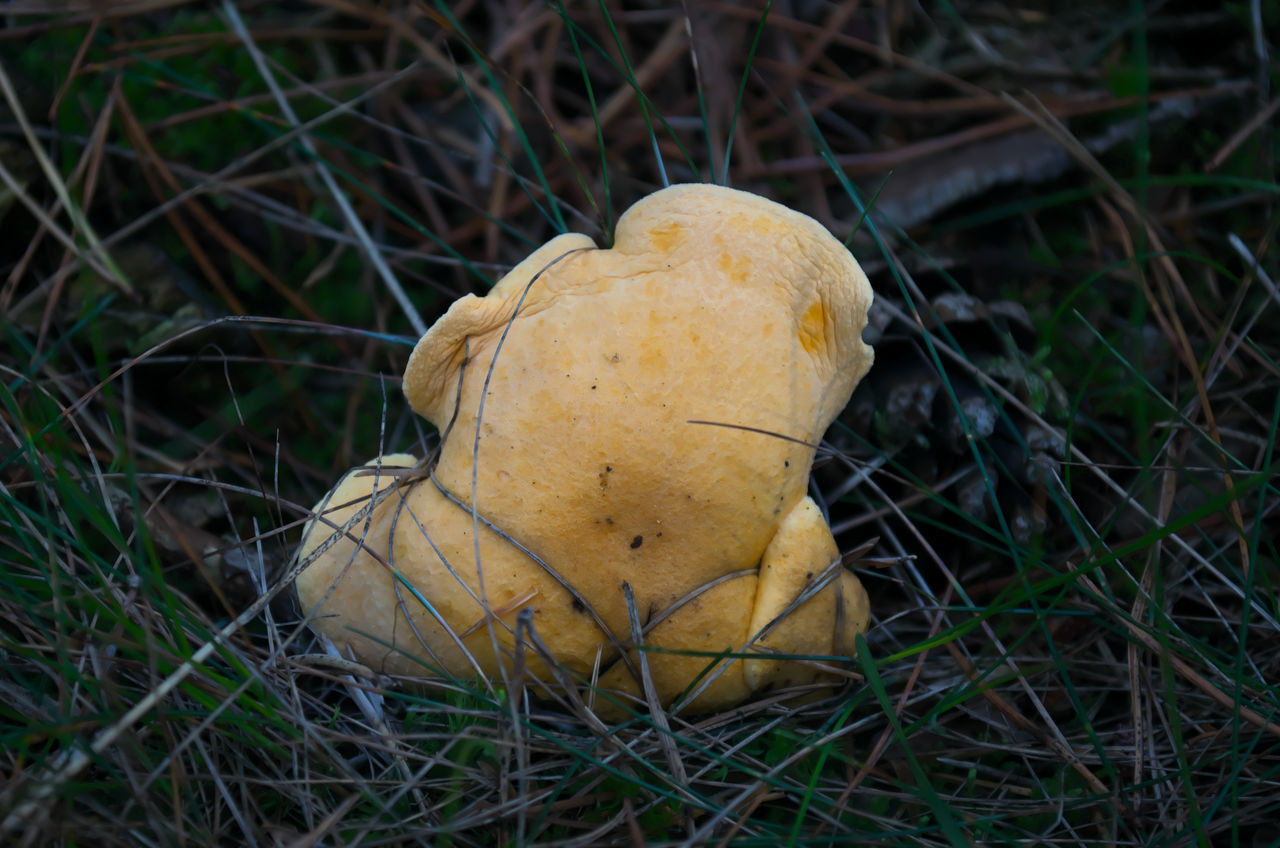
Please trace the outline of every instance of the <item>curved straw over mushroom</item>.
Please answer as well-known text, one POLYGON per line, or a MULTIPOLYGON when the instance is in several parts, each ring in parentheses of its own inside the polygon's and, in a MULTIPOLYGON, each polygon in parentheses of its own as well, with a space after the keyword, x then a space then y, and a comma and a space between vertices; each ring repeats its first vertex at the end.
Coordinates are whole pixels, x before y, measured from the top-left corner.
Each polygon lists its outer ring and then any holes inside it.
MULTIPOLYGON (((860 340, 872 292, 848 251, 816 221, 755 195, 710 185, 665 188, 635 204, 618 222, 614 247, 598 250, 586 235, 562 235, 537 250, 482 297, 463 297, 421 338, 408 363, 403 387, 410 404, 445 434, 432 475, 398 486, 394 472, 416 460, 397 454, 343 477, 304 532, 301 556, 330 544, 297 579, 299 597, 318 628, 370 665, 394 673, 494 674, 515 652, 516 617, 524 609, 558 664, 585 680, 597 669, 603 686, 637 694, 624 581, 632 587, 645 642, 652 681, 664 705, 696 689, 695 710, 725 707, 766 688, 820 679, 818 664, 767 659, 723 660, 707 675, 715 654, 742 651, 848 656, 869 620, 867 596, 857 579, 838 565, 839 552, 821 512, 805 494, 814 445, 872 364, 872 350, 860 340)), ((529 670, 546 681, 549 671, 528 651, 529 670)))

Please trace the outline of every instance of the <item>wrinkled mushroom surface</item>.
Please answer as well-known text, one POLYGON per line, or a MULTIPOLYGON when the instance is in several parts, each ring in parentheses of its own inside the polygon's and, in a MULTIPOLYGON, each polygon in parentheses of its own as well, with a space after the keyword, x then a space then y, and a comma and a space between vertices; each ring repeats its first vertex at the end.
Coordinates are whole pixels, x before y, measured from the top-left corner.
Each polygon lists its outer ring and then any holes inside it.
MULTIPOLYGON (((527 609, 539 640, 572 675, 632 694, 640 691, 623 582, 633 588, 644 644, 671 650, 646 653, 652 679, 664 705, 700 686, 694 709, 723 708, 763 689, 817 679, 816 664, 755 658, 726 662, 704 675, 716 653, 743 651, 847 657, 869 618, 866 594, 856 578, 842 568, 831 532, 806 490, 813 449, 873 360, 861 338, 872 291, 848 251, 814 220, 750 193, 705 184, 666 188, 636 203, 618 222, 614 247, 600 250, 583 234, 557 236, 518 265, 485 296, 460 298, 416 345, 403 380, 408 402, 445 434, 433 477, 402 484, 396 471, 417 461, 408 455, 385 456, 347 475, 319 506, 303 537, 301 555, 329 545, 297 579, 298 594, 314 625, 373 667, 402 675, 495 673, 513 657, 518 614, 527 609)), ((552 676, 533 650, 523 660, 543 680, 552 676)))

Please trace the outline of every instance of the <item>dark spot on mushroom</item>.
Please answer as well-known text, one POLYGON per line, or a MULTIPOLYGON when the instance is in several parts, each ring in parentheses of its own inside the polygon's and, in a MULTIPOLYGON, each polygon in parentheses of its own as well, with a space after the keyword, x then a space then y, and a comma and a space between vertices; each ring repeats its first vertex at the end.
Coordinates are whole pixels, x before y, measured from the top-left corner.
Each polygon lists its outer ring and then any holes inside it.
POLYGON ((611 471, 613 470, 611 466, 606 465, 605 468, 606 473, 611 471))
POLYGON ((806 579, 807 581, 812 579, 813 575, 813 571, 809 571, 807 572, 806 573, 806 579))
POLYGON ((789 460, 784 460, 784 467, 785 467, 789 468, 790 462, 789 464, 789 460))
POLYGON ((572 607, 576 613, 585 613, 586 609, 585 604, 579 599, 575 597, 572 600, 572 607))
POLYGON ((643 541, 643 535, 636 535, 630 544, 630 549, 637 549, 642 545, 643 541))
POLYGON ((606 517, 604 522, 608 525, 613 525, 614 523, 613 519, 610 517, 606 517))

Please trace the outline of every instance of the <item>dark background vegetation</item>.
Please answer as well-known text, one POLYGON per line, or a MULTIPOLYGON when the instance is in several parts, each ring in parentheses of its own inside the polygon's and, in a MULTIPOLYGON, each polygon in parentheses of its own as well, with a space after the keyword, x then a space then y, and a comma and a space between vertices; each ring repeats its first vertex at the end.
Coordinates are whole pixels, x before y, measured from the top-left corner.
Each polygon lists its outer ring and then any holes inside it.
POLYGON ((62 3, 16 0, 0 8, 0 759, 2 839, 30 845, 797 843, 1273 845, 1280 804, 1280 627, 1275 444, 1280 414, 1280 294, 1276 281, 1275 3, 702 2, 597 4, 516 2, 62 3), (875 619, 849 688, 802 708, 769 701, 656 729, 647 715, 602 732, 575 714, 520 709, 472 680, 407 687, 326 655, 297 620, 283 576, 306 513, 343 470, 385 450, 425 450, 435 435, 405 409, 397 381, 418 329, 561 230, 585 231, 606 244, 620 211, 665 182, 724 181, 808 212, 849 243, 875 285, 877 365, 829 436, 814 477, 843 551, 877 542, 854 566, 871 592, 875 619))

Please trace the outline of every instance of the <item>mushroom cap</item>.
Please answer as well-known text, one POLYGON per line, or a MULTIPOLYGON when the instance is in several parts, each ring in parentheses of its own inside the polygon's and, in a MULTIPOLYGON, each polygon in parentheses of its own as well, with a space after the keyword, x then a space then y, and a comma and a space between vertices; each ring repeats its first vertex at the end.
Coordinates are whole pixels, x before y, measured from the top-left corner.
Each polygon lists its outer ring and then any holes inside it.
MULTIPOLYGON (((411 656, 427 653, 452 673, 491 672, 514 651, 514 615, 524 608, 558 663, 585 677, 602 661, 601 680, 635 692, 626 656, 631 634, 621 583, 633 586, 640 622, 655 622, 645 640, 679 651, 739 651, 758 630, 760 616, 774 617, 837 553, 828 527, 805 493, 814 445, 872 363, 872 350, 860 340, 872 294, 867 280, 847 250, 816 221, 756 195, 712 185, 683 185, 664 189, 638 202, 619 219, 613 248, 598 250, 586 235, 561 235, 537 250, 481 297, 462 297, 421 339, 408 362, 403 385, 408 402, 445 434, 433 476, 376 508, 364 551, 335 545, 327 575, 347 574, 324 603, 336 616, 316 621, 390 671, 422 671, 411 656), (361 592, 386 592, 388 563, 430 603, 386 602, 400 612, 385 621, 355 620, 345 610, 370 608, 361 592), (760 565, 776 550, 784 577, 765 577, 760 565), (395 509, 398 520, 379 520, 379 512, 395 509), (383 575, 351 579, 371 568, 383 575)), ((846 655, 867 621, 865 593, 851 574, 842 574, 780 622, 761 645, 776 650, 846 655)), ((739 701, 759 686, 812 679, 816 672, 781 675, 774 661, 738 662, 726 666, 697 703, 707 708, 739 701)), ((681 694, 710 662, 706 657, 654 652, 647 660, 664 703, 681 694)))
MULTIPOLYGON (((442 430, 452 417, 457 373, 466 358, 467 340, 498 332, 518 313, 524 320, 565 300, 606 293, 615 303, 661 296, 678 299, 677 288, 691 289, 684 299, 721 296, 736 288, 741 297, 707 303, 723 311, 724 324, 740 318, 744 334, 765 324, 761 305, 788 307, 795 340, 829 380, 818 414, 830 424, 873 362, 873 350, 860 339, 872 298, 870 284, 849 251, 813 218, 748 192, 705 183, 670 186, 638 201, 618 219, 613 248, 601 251, 587 235, 572 233, 552 238, 503 277, 486 296, 466 295, 457 301, 415 346, 404 375, 403 390, 412 407, 442 430), (655 283, 654 275, 668 278, 655 283)), ((601 312, 600 320, 615 320, 596 329, 602 333, 633 318, 620 310, 601 312)), ((654 340, 662 340, 661 328, 652 327, 654 340)))

